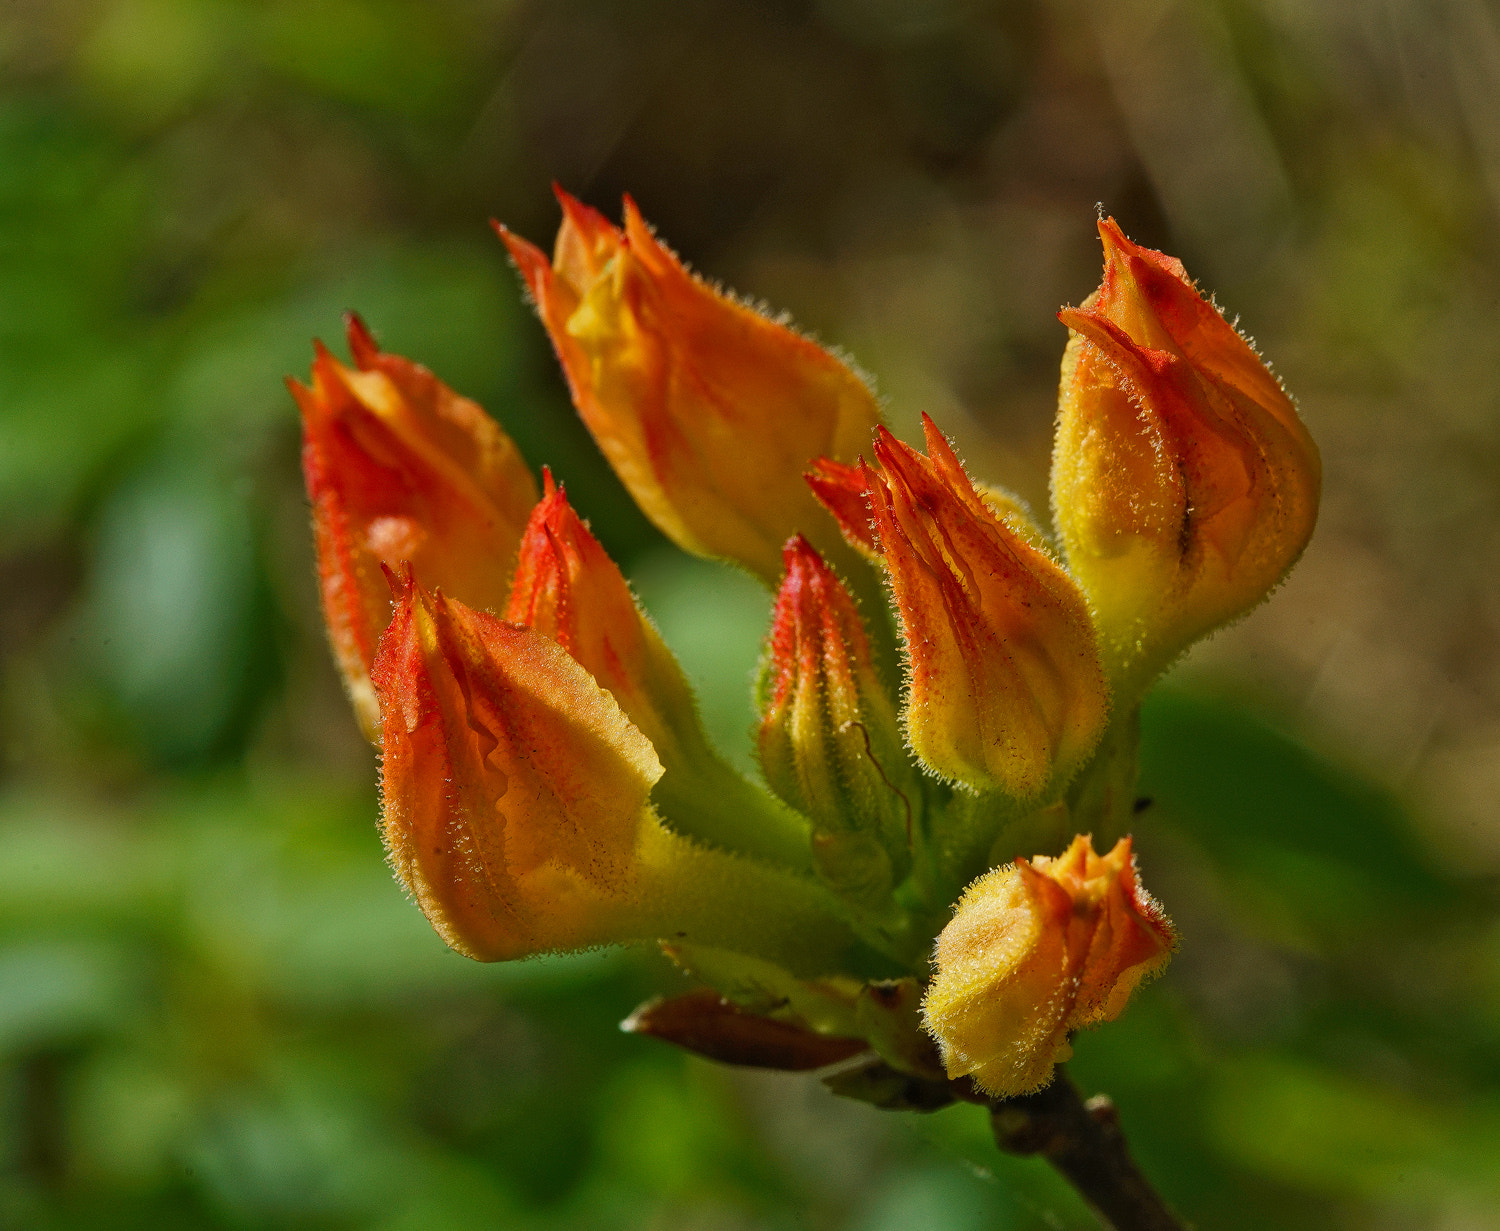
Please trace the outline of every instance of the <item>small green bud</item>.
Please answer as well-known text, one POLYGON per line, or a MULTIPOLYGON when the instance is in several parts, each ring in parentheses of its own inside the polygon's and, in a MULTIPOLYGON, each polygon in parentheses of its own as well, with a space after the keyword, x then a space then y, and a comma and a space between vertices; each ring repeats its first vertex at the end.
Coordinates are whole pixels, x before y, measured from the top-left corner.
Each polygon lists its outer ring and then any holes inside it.
POLYGON ((909 868, 914 791, 892 701, 874 671, 865 632, 849 592, 812 547, 798 535, 784 547, 785 572, 776 605, 763 674, 759 754, 768 783, 779 796, 812 820, 814 864, 826 882, 852 900, 871 905, 884 899, 909 868))

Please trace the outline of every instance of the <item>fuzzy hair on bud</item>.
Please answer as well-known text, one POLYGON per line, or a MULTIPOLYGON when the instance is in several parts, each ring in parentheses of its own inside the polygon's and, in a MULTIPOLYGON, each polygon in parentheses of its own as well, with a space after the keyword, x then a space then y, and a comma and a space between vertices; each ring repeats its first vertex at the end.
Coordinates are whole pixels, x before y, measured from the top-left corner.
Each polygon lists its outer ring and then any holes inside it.
POLYGON ((1139 982, 1164 968, 1175 945, 1175 932, 1158 904, 1140 886, 1128 837, 1102 857, 1095 853, 1090 838, 1079 834, 1060 857, 1025 859, 987 873, 969 887, 936 943, 934 975, 923 1003, 924 1026, 938 1043, 949 1077, 970 1076, 985 1091, 998 1098, 1023 1094, 1047 1084, 1054 1065, 1070 1056, 1070 1033, 1118 1017, 1139 982))

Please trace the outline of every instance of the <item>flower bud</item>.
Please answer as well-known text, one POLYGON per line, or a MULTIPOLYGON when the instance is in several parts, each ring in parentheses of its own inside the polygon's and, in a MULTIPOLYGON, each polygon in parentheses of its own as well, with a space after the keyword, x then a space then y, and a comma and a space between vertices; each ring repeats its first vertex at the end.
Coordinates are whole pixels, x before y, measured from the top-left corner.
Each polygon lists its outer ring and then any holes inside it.
POLYGON ((1258 604, 1282 578, 1306 545, 1316 519, 1320 481, 1319 454, 1288 396, 1246 340, 1197 293, 1179 261, 1126 240, 1112 218, 1099 223, 1106 253, 1103 284, 1081 307, 1059 313, 1072 332, 1064 359, 1051 483, 1056 519, 1070 568, 1087 594, 1114 671, 1150 677, 1193 640, 1258 604))
POLYGON ((818 455, 852 460, 879 420, 878 403, 862 379, 827 350, 696 278, 653 235, 628 196, 621 230, 598 213, 559 191, 564 217, 551 264, 538 248, 498 227, 528 286, 562 363, 579 413, 637 503, 670 538, 690 552, 737 561, 772 583, 778 578, 781 544, 798 529, 820 536, 827 523, 808 494, 801 474, 818 455))
POLYGON ((534 630, 511 624, 416 586, 409 567, 396 589, 396 610, 371 672, 380 705, 384 835, 393 868, 445 942, 480 961, 516 957, 548 948, 570 948, 611 938, 597 933, 601 904, 631 880, 649 792, 663 770, 650 743, 626 718, 614 700, 558 644, 534 630))
MULTIPOLYGON (((1106 717, 1108 696, 1084 599, 1062 568, 1035 544, 1035 530, 1021 524, 1019 511, 1002 517, 973 486, 947 440, 924 415, 927 458, 880 428, 874 448, 876 468, 864 467, 864 481, 880 559, 887 571, 905 639, 908 679, 904 724, 911 750, 934 772, 976 790, 1001 790, 1018 799, 1034 797, 1050 784, 1068 779, 1097 744, 1106 717)), ((845 532, 854 542, 861 531, 844 521, 845 532)))
POLYGON ((762 702, 758 741, 761 765, 772 790, 812 820, 814 861, 821 875, 834 887, 857 897, 880 898, 908 869, 915 784, 906 782, 908 762, 902 746, 893 704, 875 672, 863 624, 848 591, 806 540, 795 535, 784 548, 785 574, 777 597, 761 684, 762 702))
POLYGON ((503 605, 516 544, 537 491, 534 482, 514 444, 477 404, 456 394, 422 366, 379 350, 360 319, 350 314, 346 322, 354 367, 346 367, 319 345, 309 386, 288 382, 303 414, 303 468, 313 516, 323 608, 335 655, 364 732, 373 738, 378 719, 368 673, 380 634, 391 618, 391 595, 380 568, 413 561, 428 580, 471 605, 497 610, 503 605))
POLYGON ((558 643, 614 696, 624 712, 659 750, 677 741, 673 725, 697 726, 690 687, 658 633, 640 610, 623 575, 569 503, 565 492, 544 470, 544 492, 522 534, 515 577, 503 613, 505 620, 533 627, 558 643))
POLYGON ((408 566, 399 581, 391 574, 396 606, 371 671, 380 706, 384 835, 392 867, 447 944, 477 960, 500 960, 609 944, 665 939, 748 955, 802 974, 834 968, 854 941, 838 903, 825 889, 799 873, 702 846, 662 826, 647 798, 664 771, 651 745, 610 696, 558 643, 532 628, 511 624, 418 587, 408 566))
POLYGON ((805 865, 808 857, 806 826, 728 766, 711 746, 701 724, 692 690, 675 658, 635 600, 623 575, 546 472, 544 497, 536 506, 522 538, 515 578, 504 612, 505 620, 533 627, 559 644, 610 693, 633 724, 651 741, 666 771, 653 796, 671 825, 692 836, 782 862, 805 865))
POLYGON ((938 1043, 950 1079, 968 1075, 991 1096, 1008 1097, 1038 1089, 1049 1080, 1053 1066, 1071 1055, 1070 1032, 1117 1018, 1140 980, 1163 969, 1175 944, 1175 932, 1159 906, 1139 885, 1129 838, 1121 839, 1105 857, 1096 856, 1090 838, 1080 834, 1060 857, 1024 859, 985 874, 968 888, 936 943, 934 974, 923 1005, 924 1025, 938 1043))

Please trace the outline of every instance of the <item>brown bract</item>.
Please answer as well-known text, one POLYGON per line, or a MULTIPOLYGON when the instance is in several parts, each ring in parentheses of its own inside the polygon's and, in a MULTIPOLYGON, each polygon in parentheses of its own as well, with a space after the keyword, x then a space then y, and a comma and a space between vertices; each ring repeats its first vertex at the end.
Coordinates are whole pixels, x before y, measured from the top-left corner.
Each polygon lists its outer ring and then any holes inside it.
MULTIPOLYGON (((1050 784, 1070 777, 1096 745, 1108 711, 1108 695, 1084 598, 1059 564, 1035 544, 1035 531, 1020 525, 1018 511, 1003 518, 974 487, 945 438, 925 415, 926 458, 881 428, 874 447, 874 465, 863 466, 864 493, 873 530, 871 542, 888 574, 904 637, 908 674, 904 721, 910 747, 934 772, 976 790, 1002 790, 1017 798, 1032 798, 1050 784)), ((862 506, 847 495, 829 505, 852 542, 867 533, 848 513, 862 506)))
POLYGON ((498 610, 504 604, 516 543, 536 494, 535 484, 514 444, 476 403, 453 392, 428 370, 397 355, 381 352, 358 316, 346 319, 353 367, 343 365, 319 344, 309 386, 288 382, 302 412, 304 474, 312 506, 323 609, 335 655, 365 733, 373 738, 378 716, 368 674, 378 638, 391 617, 391 595, 380 569, 412 561, 428 581, 475 607, 498 610))
POLYGON ((531 292, 563 366, 578 412, 638 504, 666 534, 688 551, 739 562, 775 584, 782 542, 798 530, 818 535, 827 524, 806 490, 801 473, 820 455, 852 460, 880 419, 876 399, 862 380, 835 356, 801 335, 695 278, 654 236, 629 198, 625 199, 623 228, 614 228, 602 215, 559 191, 564 217, 551 262, 537 247, 496 225, 531 292))
POLYGON ((1054 512, 1071 569, 1088 595, 1115 670, 1154 673, 1190 642, 1261 601, 1295 562, 1310 536, 1317 514, 1320 480, 1319 456, 1290 399, 1251 347, 1197 292, 1178 260, 1131 243, 1110 218, 1099 223, 1106 254, 1102 286, 1080 307, 1059 314, 1073 332, 1063 363, 1052 481, 1054 512))
POLYGON ((934 974, 923 1005, 925 1026, 938 1042, 949 1077, 970 1076, 992 1096, 1012 1096, 1039 1088, 1049 1080, 1054 1064, 1070 1055, 1068 1036, 1074 1031, 1118 1017, 1140 980, 1163 969, 1175 945, 1175 932, 1158 904, 1140 887, 1128 837, 1100 858, 1086 835, 1078 835, 1061 857, 1026 859, 986 873, 969 887, 936 944, 934 974))
POLYGON ((456 950, 484 961, 601 942, 595 928, 610 899, 628 892, 650 791, 663 770, 650 743, 626 718, 616 703, 560 645, 534 629, 514 625, 419 587, 409 571, 393 584, 397 604, 372 670, 382 721, 383 830, 392 866, 441 936, 456 950))

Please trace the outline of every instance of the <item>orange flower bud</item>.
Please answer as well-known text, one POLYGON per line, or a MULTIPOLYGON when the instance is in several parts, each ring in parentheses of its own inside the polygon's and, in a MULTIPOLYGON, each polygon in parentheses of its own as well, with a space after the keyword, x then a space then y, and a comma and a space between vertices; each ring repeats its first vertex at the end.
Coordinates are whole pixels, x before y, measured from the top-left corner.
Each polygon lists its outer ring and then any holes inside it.
POLYGON ((623 575, 568 502, 565 492, 544 472, 544 497, 536 506, 522 538, 516 575, 503 617, 534 628, 554 640, 612 694, 627 717, 652 742, 666 772, 654 796, 670 823, 690 835, 791 864, 807 864, 807 835, 803 824, 729 767, 713 749, 701 725, 691 687, 668 647, 636 602, 623 575))
POLYGON ((1159 906, 1139 885, 1128 836, 1101 859, 1087 836, 1078 835, 1061 857, 1027 859, 988 872, 966 889, 953 918, 937 939, 934 974, 923 1005, 924 1024, 937 1041, 950 1078, 968 1075, 989 1094, 1006 1098, 1039 1088, 1048 1082, 1054 1065, 1070 1056, 1070 1032, 1117 1018, 1140 980, 1163 969, 1175 945, 1175 932, 1159 906))
POLYGON ((616 229, 598 213, 559 191, 564 217, 550 264, 540 249, 497 227, 528 286, 561 360, 579 413, 638 504, 667 535, 688 551, 740 562, 773 584, 779 575, 780 545, 797 529, 821 535, 822 518, 802 481, 802 473, 819 454, 851 460, 879 421, 878 404, 865 382, 827 350, 694 277, 652 234, 631 199, 625 198, 623 229, 616 229))
POLYGON ((556 643, 534 630, 513 625, 417 587, 408 568, 371 674, 380 701, 384 834, 393 868, 446 942, 468 956, 487 961, 594 942, 600 904, 631 871, 648 796, 663 770, 648 739, 627 720, 614 700, 556 643))
MULTIPOLYGON (((1018 511, 1002 517, 974 487, 946 439, 924 415, 927 458, 880 428, 874 450, 878 469, 863 469, 880 559, 887 569, 905 640, 909 680, 904 721, 910 747, 934 772, 978 790, 1000 789, 1017 798, 1034 797, 1050 783, 1068 779, 1097 744, 1108 710, 1108 696, 1084 599, 1062 568, 1034 543, 1035 530, 1021 524, 1018 511)), ((860 536, 839 505, 830 504, 853 542, 860 536)))
POLYGON ((661 638, 638 607, 623 575, 570 505, 563 489, 554 484, 550 471, 544 471, 544 491, 522 535, 515 578, 503 613, 506 620, 532 627, 556 641, 600 683, 611 692, 624 711, 658 749, 673 741, 672 722, 684 714, 691 716, 693 702, 688 684, 661 638))
POLYGON ((908 867, 914 784, 904 784, 908 763, 900 738, 894 706, 874 670, 864 628, 849 592, 806 540, 796 535, 784 547, 785 574, 776 602, 762 682, 762 715, 758 735, 760 760, 771 789, 812 819, 814 862, 829 884, 854 895, 876 898, 887 893, 908 867))
POLYGON ((391 596, 380 567, 415 561, 425 577, 474 606, 498 610, 504 603, 514 551, 537 489, 515 445, 477 404, 456 394, 423 367, 379 349, 359 318, 350 314, 346 322, 354 367, 346 367, 319 345, 309 386, 288 382, 303 414, 303 467, 313 515, 323 607, 335 654, 363 730, 373 738, 378 720, 369 674, 379 635, 391 618, 391 596))
POLYGON ((663 827, 647 798, 664 771, 652 747, 612 698, 559 644, 535 629, 512 624, 417 586, 408 567, 398 582, 394 615, 380 643, 371 674, 380 704, 384 835, 393 868, 445 942, 477 960, 503 960, 548 951, 663 938, 759 957, 799 971, 826 967, 854 941, 833 898, 804 875, 701 846, 663 827))
POLYGON ((1064 359, 1051 486, 1058 525, 1071 569, 1087 594, 1115 670, 1150 677, 1191 641, 1261 602, 1297 559, 1313 530, 1319 499, 1319 455, 1292 402, 1249 344, 1197 293, 1179 261, 1129 242, 1111 218, 1098 224, 1106 252, 1103 284, 1081 307, 1059 313, 1072 332, 1064 359))

